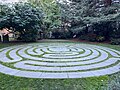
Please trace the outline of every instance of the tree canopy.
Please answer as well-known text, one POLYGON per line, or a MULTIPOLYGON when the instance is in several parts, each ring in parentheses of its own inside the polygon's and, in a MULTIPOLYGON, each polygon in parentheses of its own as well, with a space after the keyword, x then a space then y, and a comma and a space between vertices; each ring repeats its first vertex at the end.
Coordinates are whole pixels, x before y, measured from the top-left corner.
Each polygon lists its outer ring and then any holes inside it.
POLYGON ((50 30, 55 27, 60 26, 61 22, 60 17, 60 9, 58 5, 56 0, 28 0, 28 3, 29 1, 32 5, 41 7, 44 12, 45 16, 44 15, 45 19, 44 17, 44 23, 47 29, 50 30))
MULTIPOLYGON (((76 34, 79 38, 81 35, 82 34, 88 34, 92 32, 93 33, 97 34, 97 36, 103 37, 108 39, 108 38, 112 31, 112 33, 117 33, 119 32, 120 14, 120 2, 116 2, 115 0, 28 0, 28 3, 20 3, 12 5, 12 7, 4 5, 2 6, 0 16, 0 26, 1 28, 6 27, 10 28, 11 27, 20 32, 20 35, 22 35, 22 39, 24 39, 26 34, 32 41, 31 34, 33 31, 34 33, 32 37, 37 37, 37 31, 41 31, 39 30, 50 32, 48 31, 52 31, 57 38, 63 38, 72 37, 76 34), (108 35, 104 33, 109 33, 109 35, 108 35), (28 35, 25 33, 29 33, 28 35)), ((120 36, 116 34, 115 36, 119 37, 120 36)))
POLYGON ((9 28, 13 28, 14 33, 15 32, 18 31, 20 34, 20 38, 25 41, 35 41, 37 37, 37 32, 41 30, 41 26, 44 14, 42 10, 40 8, 34 7, 31 5, 27 3, 18 3, 16 4, 15 4, 9 7, 10 6, 3 5, 1 10, 0 17, 0 28, 5 28, 3 27, 9 28))

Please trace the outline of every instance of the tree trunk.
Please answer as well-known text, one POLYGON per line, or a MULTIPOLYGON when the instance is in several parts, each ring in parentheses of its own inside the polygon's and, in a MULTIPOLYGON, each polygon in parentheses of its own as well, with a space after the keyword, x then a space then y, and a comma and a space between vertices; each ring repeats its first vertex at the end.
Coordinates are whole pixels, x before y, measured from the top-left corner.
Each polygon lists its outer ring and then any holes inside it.
POLYGON ((2 37, 0 35, 0 42, 2 42, 2 38, 1 40, 2 37))
POLYGON ((112 2, 112 0, 105 0, 105 5, 107 6, 111 6, 112 2))
POLYGON ((9 42, 9 37, 10 36, 6 35, 4 36, 3 37, 3 43, 5 43, 9 42))

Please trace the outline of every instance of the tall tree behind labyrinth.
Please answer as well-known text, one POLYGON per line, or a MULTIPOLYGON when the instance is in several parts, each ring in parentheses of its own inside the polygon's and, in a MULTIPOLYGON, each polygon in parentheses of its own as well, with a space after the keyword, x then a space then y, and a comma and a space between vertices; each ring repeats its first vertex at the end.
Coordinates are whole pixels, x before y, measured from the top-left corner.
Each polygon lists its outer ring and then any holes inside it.
POLYGON ((72 1, 68 3, 66 2, 68 1, 64 0, 65 4, 61 3, 60 4, 61 9, 62 21, 66 23, 70 23, 71 25, 71 27, 69 29, 74 33, 78 33, 86 28, 87 24, 97 23, 103 21, 114 19, 118 17, 119 17, 120 5, 119 1, 116 5, 114 2, 116 1, 112 0, 114 1, 108 0, 69 0, 72 1))
POLYGON ((60 10, 56 1, 57 0, 28 0, 28 2, 29 2, 35 6, 41 7, 43 10, 45 14, 44 25, 45 25, 47 30, 51 30, 53 28, 57 27, 61 24, 60 17, 60 10))
POLYGON ((96 0, 71 0, 71 2, 69 2, 65 0, 64 1, 64 3, 59 3, 61 8, 61 12, 62 22, 65 23, 70 23, 71 25, 71 27, 70 28, 73 33, 77 33, 78 31, 83 30, 83 29, 85 26, 84 22, 83 21, 84 17, 87 17, 96 16, 97 13, 95 13, 95 8, 94 4, 96 3, 96 0))

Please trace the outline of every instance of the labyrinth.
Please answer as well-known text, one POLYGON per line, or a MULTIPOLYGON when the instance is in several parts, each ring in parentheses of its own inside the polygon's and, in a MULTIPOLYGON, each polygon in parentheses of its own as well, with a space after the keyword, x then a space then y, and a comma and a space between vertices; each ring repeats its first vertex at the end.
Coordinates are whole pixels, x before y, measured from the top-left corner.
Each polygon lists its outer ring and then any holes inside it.
POLYGON ((83 78, 90 77, 107 75, 119 72, 120 70, 120 51, 119 51, 105 47, 87 44, 65 43, 33 43, 35 44, 30 44, 14 46, 4 48, 0 49, 0 73, 16 76, 20 77, 35 78, 57 79, 74 78, 83 78))

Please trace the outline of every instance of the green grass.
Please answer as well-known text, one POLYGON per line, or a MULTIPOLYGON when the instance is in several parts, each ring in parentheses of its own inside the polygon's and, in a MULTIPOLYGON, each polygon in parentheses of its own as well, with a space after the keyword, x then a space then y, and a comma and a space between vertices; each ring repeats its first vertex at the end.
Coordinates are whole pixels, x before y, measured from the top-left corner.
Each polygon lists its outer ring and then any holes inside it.
MULTIPOLYGON (((105 90, 106 86, 107 88, 108 81, 109 79, 112 75, 107 76, 106 74, 106 76, 94 77, 78 79, 60 79, 62 80, 56 79, 35 79, 25 78, 13 76, 7 75, 0 73, 0 90, 105 90)), ((96 44, 98 45, 107 47, 115 49, 120 51, 120 46, 107 44, 96 44)), ((23 44, 25 43, 10 43, 4 44, 0 43, 0 48, 2 48, 10 46, 23 44)), ((77 41, 76 43, 78 43, 77 41)), ((116 75, 115 73, 114 75, 116 75)))
POLYGON ((0 90, 102 90, 102 87, 106 84, 103 84, 107 82, 107 78, 108 78, 107 76, 101 77, 88 78, 82 79, 67 79, 59 80, 55 79, 57 80, 40 79, 33 79, 23 78, 10 76, 8 75, 0 74, 1 78, 0 76, 1 83, 0 81, 0 90))

